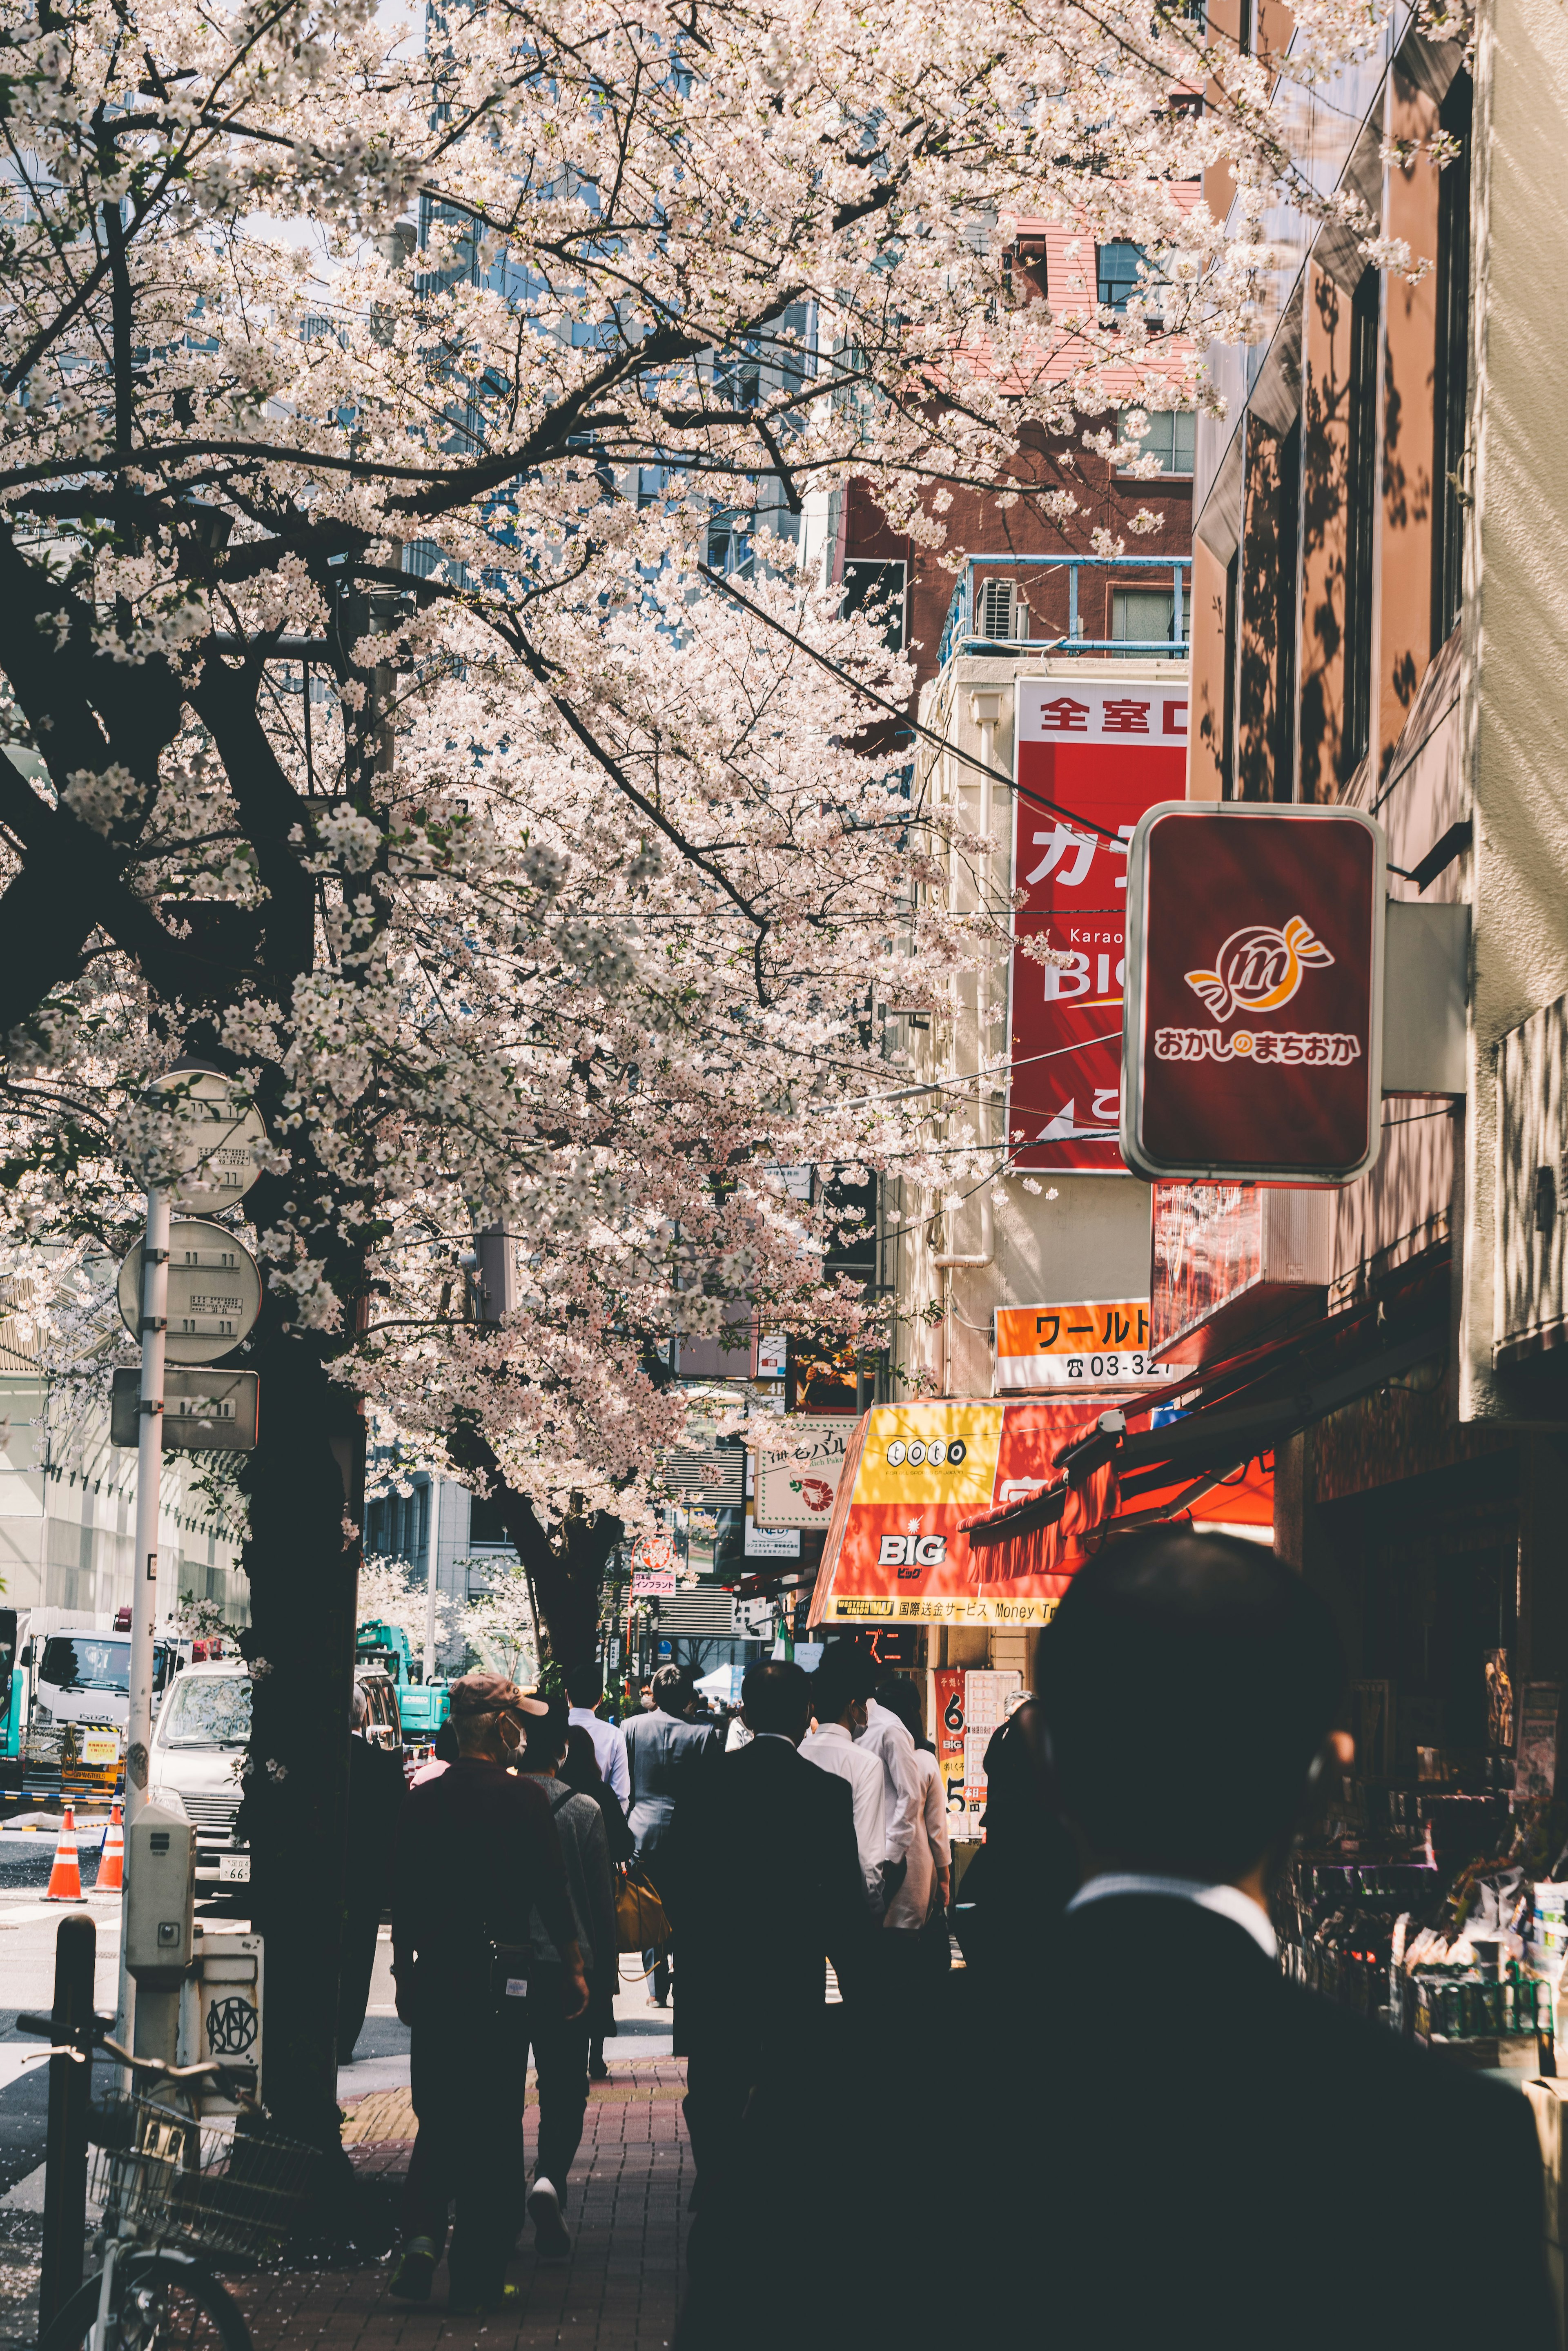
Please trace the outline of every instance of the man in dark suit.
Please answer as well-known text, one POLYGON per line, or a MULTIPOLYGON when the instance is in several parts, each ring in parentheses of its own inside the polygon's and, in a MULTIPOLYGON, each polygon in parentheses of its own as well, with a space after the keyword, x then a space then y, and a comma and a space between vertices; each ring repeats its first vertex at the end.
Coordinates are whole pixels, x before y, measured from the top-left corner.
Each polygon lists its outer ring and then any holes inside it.
POLYGON ((807 1762, 797 1751, 810 1720, 810 1681, 793 1663, 768 1662, 751 1666, 744 1679, 742 1712, 753 1740, 725 1756, 681 1806, 665 1851, 665 1870, 682 1959, 675 1980, 674 2048, 689 2061, 685 2111, 706 2215, 713 2210, 709 2185, 731 2173, 740 2120, 774 2051, 796 2052, 823 2015, 827 1956, 852 1990, 870 1934, 849 1784, 807 1762))
POLYGON ((1270 2351, 1370 2351, 1395 2342, 1477 2341, 1493 2330, 1503 2280, 1511 2342, 1539 2351, 1554 2339, 1544 2265, 1539 2150, 1528 2101, 1284 1979, 1278 1969, 1268 1899, 1298 1827, 1321 1811, 1321 1787, 1348 1759, 1349 1740, 1333 1729, 1343 1694, 1343 1655, 1324 1603, 1271 1553, 1239 1540, 1162 1531, 1117 1541, 1078 1573, 1040 1646, 1039 1678, 1060 1807, 1081 1848, 1082 1879, 1030 1992, 997 2039, 1018 2053, 970 2114, 986 2144, 1008 2143, 988 2241, 1011 2249, 1002 2267, 998 2340, 1031 2311, 1060 2343, 1111 2351, 1173 2340, 1225 2351, 1268 2343, 1270 2351))
MULTIPOLYGON (((623 1726, 630 1784, 627 1819, 636 1841, 637 1859, 662 1896, 664 1892, 662 1855, 680 1803, 717 1760, 720 1750, 715 1729, 688 1719, 695 1696, 688 1669, 672 1665, 659 1668, 653 1679, 653 1709, 631 1715, 623 1726)), ((662 2007, 668 2002, 671 1975, 668 1954, 644 1954, 651 1974, 651 2004, 662 2007)))

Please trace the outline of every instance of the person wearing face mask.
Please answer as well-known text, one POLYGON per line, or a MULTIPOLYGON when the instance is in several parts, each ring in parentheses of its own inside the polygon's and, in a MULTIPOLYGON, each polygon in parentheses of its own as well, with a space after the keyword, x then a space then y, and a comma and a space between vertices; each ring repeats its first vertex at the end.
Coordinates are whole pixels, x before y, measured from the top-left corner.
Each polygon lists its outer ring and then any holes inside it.
POLYGON ((525 2177, 522 2128, 529 2031, 530 1919, 536 1908, 559 1959, 559 2013, 567 2022, 586 2011, 589 1995, 558 1832, 539 1781, 515 1773, 524 1719, 549 1711, 499 1674, 465 1675, 451 1686, 451 1714, 458 1752, 446 1772, 411 1790, 403 1805, 394 1865, 392 1937, 398 2015, 412 2027, 411 2088, 419 2130, 405 2189, 403 2238, 388 2286, 402 2300, 426 2302, 446 2234, 448 2205, 456 2200, 449 2270, 450 2310, 466 2314, 500 2309, 515 2290, 504 2284, 504 2270, 521 2211, 525 2177))
POLYGON ((827 1651, 812 1679, 813 1729, 802 1741, 799 1751, 804 1759, 846 1781, 852 1792, 855 1836, 868 1907, 874 1917, 883 1910, 883 1866, 885 1852, 884 1772, 879 1758, 862 1743, 876 1667, 850 1644, 841 1642, 827 1651))

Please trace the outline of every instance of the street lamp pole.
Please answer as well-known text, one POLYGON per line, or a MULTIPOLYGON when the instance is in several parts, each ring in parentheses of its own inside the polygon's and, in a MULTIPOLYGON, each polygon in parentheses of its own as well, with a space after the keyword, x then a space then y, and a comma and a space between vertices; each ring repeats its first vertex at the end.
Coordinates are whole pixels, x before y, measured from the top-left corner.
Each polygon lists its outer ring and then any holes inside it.
MULTIPOLYGON (((166 1187, 149 1186, 141 1279, 140 1416, 125 1780, 125 1824, 127 1833, 148 1801, 154 1668, 168 1288, 170 1197, 166 1187)), ((134 1983, 126 1968, 122 1937, 116 2036, 123 2046, 132 2045, 134 1983)))

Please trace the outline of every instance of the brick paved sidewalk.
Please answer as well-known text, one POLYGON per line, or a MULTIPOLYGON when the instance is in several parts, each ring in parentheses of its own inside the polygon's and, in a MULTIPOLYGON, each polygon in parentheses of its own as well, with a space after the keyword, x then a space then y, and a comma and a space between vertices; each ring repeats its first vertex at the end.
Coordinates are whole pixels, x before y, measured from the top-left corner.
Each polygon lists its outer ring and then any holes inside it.
MULTIPOLYGON (((685 2064, 672 2058, 619 2061, 612 2055, 612 2078, 591 2092, 582 2147, 570 2175, 568 2207, 575 2250, 568 2264, 536 2264, 529 2229, 507 2274, 521 2294, 505 2314, 467 2321, 447 2317, 445 2264, 437 2272, 432 2303, 426 2309, 394 2302, 384 2293, 389 2263, 363 2269, 286 2272, 230 2283, 248 2318, 259 2351, 436 2351, 482 2343, 486 2351, 535 2351, 563 2345, 574 2351, 663 2351, 672 2339, 678 2302, 686 2204, 694 2175, 679 2104, 684 2089, 685 2064)), ((345 2138, 357 2167, 373 2175, 399 2174, 405 2168, 413 2126, 406 2092, 375 2093, 350 2107, 345 2138)), ((530 2091, 524 2131, 532 2160, 537 2105, 530 2091)))

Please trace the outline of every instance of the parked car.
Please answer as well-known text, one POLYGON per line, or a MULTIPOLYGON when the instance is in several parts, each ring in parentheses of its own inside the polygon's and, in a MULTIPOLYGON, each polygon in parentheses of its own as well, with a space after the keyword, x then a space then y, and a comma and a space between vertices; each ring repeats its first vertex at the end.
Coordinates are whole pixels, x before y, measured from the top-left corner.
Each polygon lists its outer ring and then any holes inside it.
POLYGON ((249 1883, 251 1856, 235 1836, 235 1823, 244 1791, 239 1771, 250 1734, 252 1683, 248 1664, 239 1659, 189 1665, 171 1683, 152 1738, 149 1799, 188 1819, 195 1828, 197 1886, 249 1883))

